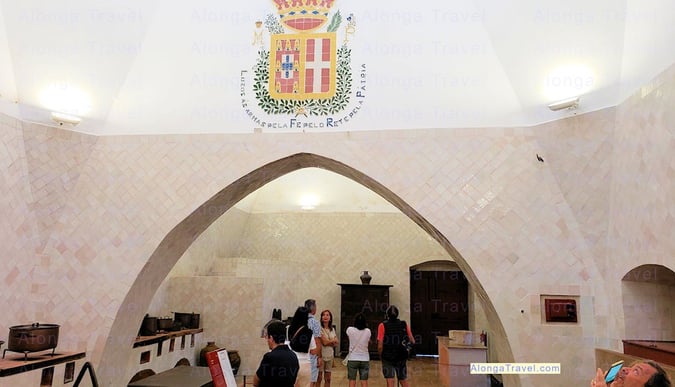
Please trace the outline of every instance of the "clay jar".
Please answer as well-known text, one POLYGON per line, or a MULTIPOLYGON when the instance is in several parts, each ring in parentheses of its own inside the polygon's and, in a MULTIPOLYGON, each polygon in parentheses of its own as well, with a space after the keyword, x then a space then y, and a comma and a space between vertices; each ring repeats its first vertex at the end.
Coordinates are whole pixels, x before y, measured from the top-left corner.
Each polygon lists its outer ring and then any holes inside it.
POLYGON ((219 346, 216 345, 214 341, 208 341, 206 346, 200 350, 198 365, 199 366, 204 367, 208 366, 208 364, 206 358, 206 353, 220 349, 219 346))
POLYGON ((372 277, 369 273, 368 271, 363 271, 363 272, 360 277, 361 283, 364 285, 369 285, 371 281, 372 277))
POLYGON ((227 351, 232 370, 234 375, 236 375, 241 364, 241 359, 239 355, 237 350, 229 350, 227 351))
MULTIPOLYGON (((212 341, 208 341, 206 346, 200 350, 198 366, 207 367, 208 363, 206 359, 206 354, 209 352, 218 350, 221 348, 212 341)), ((241 364, 241 359, 239 355, 238 350, 227 350, 228 358, 229 359, 233 374, 236 375, 241 364)))

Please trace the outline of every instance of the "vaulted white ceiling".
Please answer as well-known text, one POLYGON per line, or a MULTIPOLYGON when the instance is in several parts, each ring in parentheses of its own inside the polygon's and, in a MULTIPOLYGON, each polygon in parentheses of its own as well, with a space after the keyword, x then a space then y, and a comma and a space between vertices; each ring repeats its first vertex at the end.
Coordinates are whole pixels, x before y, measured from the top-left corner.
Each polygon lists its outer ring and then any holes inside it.
MULTIPOLYGON (((357 27, 349 39, 355 80, 365 87, 363 104, 356 117, 338 128, 317 128, 312 131, 527 126, 560 118, 572 113, 548 111, 547 104, 572 95, 581 94, 580 113, 616 105, 675 61, 675 3, 671 0, 517 1, 485 0, 463 1, 429 0, 424 2, 396 1, 334 0, 331 14, 352 15, 357 27)), ((241 74, 254 66, 260 47, 253 44, 255 22, 277 12, 272 0, 227 1, 89 0, 52 1, 26 0, 0 0, 0 111, 25 120, 53 124, 49 111, 61 109, 82 117, 82 122, 72 129, 96 135, 174 133, 251 133, 258 126, 244 111, 241 101, 241 74), (73 107, 65 106, 63 91, 78 103, 73 107), (57 101, 48 101, 51 92, 57 101)), ((344 39, 344 21, 338 32, 338 40, 344 39)), ((297 131, 301 128, 268 129, 268 131, 297 131)), ((266 31, 264 39, 269 50, 269 35, 266 31)))
POLYGON ((376 193, 344 176, 325 170, 317 168, 304 168, 284 175, 270 182, 250 194, 239 202, 235 207, 250 213, 287 213, 292 212, 335 213, 351 213, 356 212, 379 213, 399 213, 399 210, 376 193))

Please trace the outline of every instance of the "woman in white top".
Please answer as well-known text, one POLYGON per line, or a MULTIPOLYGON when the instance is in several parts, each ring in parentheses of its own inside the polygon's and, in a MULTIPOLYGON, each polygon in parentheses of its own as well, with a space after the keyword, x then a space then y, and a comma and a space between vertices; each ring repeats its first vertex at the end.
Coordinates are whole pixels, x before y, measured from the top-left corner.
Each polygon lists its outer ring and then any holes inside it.
POLYGON ((355 317, 354 326, 347 327, 346 332, 349 338, 349 348, 347 368, 349 384, 349 387, 356 387, 356 381, 358 371, 361 387, 367 387, 369 374, 369 353, 368 346, 371 336, 371 331, 367 326, 367 322, 365 317, 362 313, 358 313, 355 317))

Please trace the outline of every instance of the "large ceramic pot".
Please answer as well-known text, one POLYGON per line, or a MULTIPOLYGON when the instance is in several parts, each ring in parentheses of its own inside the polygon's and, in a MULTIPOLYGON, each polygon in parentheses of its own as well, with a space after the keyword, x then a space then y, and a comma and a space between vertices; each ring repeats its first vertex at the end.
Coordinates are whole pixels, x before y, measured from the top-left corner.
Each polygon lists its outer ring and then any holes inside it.
POLYGON ((214 351, 219 349, 221 348, 217 345, 216 345, 214 341, 208 341, 206 346, 205 347, 201 349, 199 356, 198 365, 199 366, 203 367, 208 366, 208 363, 206 357, 206 353, 214 351))
POLYGON ((238 370, 240 367, 241 363, 241 359, 239 355, 238 350, 229 350, 227 351, 232 370, 234 375, 237 375, 238 370))
POLYGON ((29 325, 23 325, 13 326, 9 328, 9 335, 7 345, 7 350, 15 352, 36 352, 49 349, 53 349, 57 346, 59 333, 59 325, 53 324, 45 324, 36 323, 29 325))

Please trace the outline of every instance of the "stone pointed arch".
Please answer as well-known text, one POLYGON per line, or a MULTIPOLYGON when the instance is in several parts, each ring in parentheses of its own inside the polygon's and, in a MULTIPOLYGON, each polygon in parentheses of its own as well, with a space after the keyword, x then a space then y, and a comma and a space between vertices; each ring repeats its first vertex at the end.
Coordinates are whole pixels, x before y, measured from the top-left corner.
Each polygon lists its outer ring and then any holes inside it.
MULTIPOLYGON (((274 179, 296 170, 313 167, 327 170, 344 176, 372 190, 397 208, 433 238, 447 251, 467 277, 482 305, 494 333, 491 343, 495 346, 501 362, 514 362, 514 356, 507 339, 506 332, 487 293, 475 274, 466 261, 445 236, 411 206, 389 189, 377 181, 361 172, 341 162, 315 154, 307 153, 297 153, 262 166, 243 176, 227 186, 201 205, 172 229, 164 238, 148 259, 130 288, 117 313, 109 334, 98 368, 99 378, 104 381, 115 380, 120 377, 120 359, 127 359, 140 322, 158 287, 179 259, 192 244, 211 224, 243 198, 274 179)), ((520 386, 519 377, 508 378, 511 385, 520 386)))

